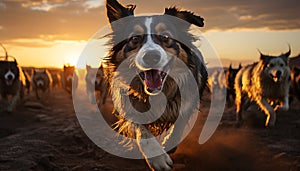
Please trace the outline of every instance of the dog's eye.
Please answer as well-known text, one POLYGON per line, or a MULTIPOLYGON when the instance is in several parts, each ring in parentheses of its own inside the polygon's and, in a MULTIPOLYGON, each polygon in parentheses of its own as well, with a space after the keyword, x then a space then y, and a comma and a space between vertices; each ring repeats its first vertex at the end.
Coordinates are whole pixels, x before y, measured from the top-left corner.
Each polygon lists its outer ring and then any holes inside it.
POLYGON ((272 68, 273 66, 274 68, 274 64, 268 64, 268 67, 272 68))
POLYGON ((131 43, 135 45, 139 43, 140 43, 141 39, 141 36, 139 35, 134 35, 136 36, 132 36, 130 40, 131 43))
POLYGON ((170 38, 171 37, 167 34, 162 34, 164 35, 160 35, 160 38, 162 42, 167 43, 169 42, 170 38))
POLYGON ((283 67, 284 65, 285 64, 280 64, 280 67, 283 67))
POLYGON ((162 34, 161 39, 163 42, 168 42, 170 38, 169 35, 163 35, 162 34))

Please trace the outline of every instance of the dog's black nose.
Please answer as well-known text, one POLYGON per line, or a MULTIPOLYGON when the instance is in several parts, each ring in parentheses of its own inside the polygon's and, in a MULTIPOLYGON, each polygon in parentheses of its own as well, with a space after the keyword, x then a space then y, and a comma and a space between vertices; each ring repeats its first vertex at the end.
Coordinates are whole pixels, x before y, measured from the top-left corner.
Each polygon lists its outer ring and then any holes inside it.
POLYGON ((150 66, 153 66, 159 63, 161 56, 160 58, 160 53, 157 51, 153 50, 151 51, 145 52, 143 56, 143 59, 144 63, 150 66))
POLYGON ((281 74, 282 76, 282 71, 277 71, 276 73, 276 77, 279 78, 280 78, 281 74))
POLYGON ((12 75, 8 75, 7 78, 8 80, 12 80, 13 78, 13 76, 12 75))

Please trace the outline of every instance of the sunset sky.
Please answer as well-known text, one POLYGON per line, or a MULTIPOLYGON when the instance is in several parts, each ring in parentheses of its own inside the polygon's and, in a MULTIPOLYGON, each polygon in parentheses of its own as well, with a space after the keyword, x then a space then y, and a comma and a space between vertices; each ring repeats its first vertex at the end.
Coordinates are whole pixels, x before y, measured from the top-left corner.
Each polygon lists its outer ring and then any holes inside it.
MULTIPOLYGON (((257 49, 267 54, 277 55, 288 50, 288 42, 291 46, 292 50, 292 56, 297 56, 300 52, 300 14, 299 10, 300 4, 299 0, 216 0, 119 0, 124 4, 137 4, 136 14, 149 13, 162 13, 165 7, 177 5, 176 6, 193 11, 205 18, 205 26, 202 30, 204 34, 214 47, 225 65, 232 61, 240 61, 249 62, 258 60, 259 56, 257 49)), ((52 66, 61 67, 65 63, 75 64, 80 54, 90 38, 94 33, 107 24, 106 12, 103 0, 0 0, 0 43, 4 44, 9 54, 16 57, 20 65, 25 66, 52 66)), ((4 51, 0 48, 0 56, 4 56, 4 51)))

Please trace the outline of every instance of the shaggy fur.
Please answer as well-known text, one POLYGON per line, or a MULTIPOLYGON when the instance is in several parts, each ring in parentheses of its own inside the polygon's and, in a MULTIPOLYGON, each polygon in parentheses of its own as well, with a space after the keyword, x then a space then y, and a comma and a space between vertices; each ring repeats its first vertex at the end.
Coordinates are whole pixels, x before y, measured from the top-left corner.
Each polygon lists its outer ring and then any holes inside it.
POLYGON ((16 61, 10 62, 12 61, 0 61, 0 92, 1 98, 7 106, 7 110, 8 112, 12 112, 15 107, 18 100, 23 98, 24 92, 25 78, 21 68, 18 65, 16 61), (8 96, 12 96, 13 97, 9 100, 8 96))
POLYGON ((72 93, 72 88, 73 88, 77 89, 78 83, 78 77, 75 71, 75 67, 73 66, 68 66, 64 65, 63 71, 61 76, 62 78, 62 84, 64 89, 70 94, 72 93))
POLYGON ((201 27, 203 26, 203 19, 187 11, 181 11, 176 8, 166 8, 164 16, 173 16, 192 23, 188 25, 184 23, 174 26, 171 22, 160 16, 144 17, 133 17, 135 6, 132 5, 125 7, 120 4, 115 0, 107 0, 107 15, 110 22, 115 21, 124 17, 130 16, 129 20, 121 21, 115 24, 111 23, 112 31, 112 47, 109 57, 106 58, 106 75, 116 110, 115 114, 118 120, 115 125, 118 132, 128 137, 134 138, 141 152, 152 170, 171 170, 173 163, 165 149, 170 149, 168 139, 179 143, 185 125, 193 112, 197 110, 199 99, 196 99, 195 93, 198 93, 200 97, 207 81, 207 72, 201 54, 196 48, 192 49, 188 47, 193 47, 192 42, 196 40, 192 35, 188 34, 188 29, 191 24, 201 27), (171 70, 177 73, 176 78, 172 78, 166 73, 158 71, 154 69, 140 71, 135 77, 134 74, 131 82, 127 82, 126 78, 131 77, 132 73, 136 73, 139 64, 138 57, 143 48, 146 41, 155 37, 157 42, 153 45, 157 48, 146 51, 142 54, 151 54, 150 62, 156 62, 153 59, 157 57, 155 52, 161 49, 169 54, 173 65, 171 70), (138 112, 142 113, 150 111, 149 120, 151 120, 159 113, 158 109, 162 108, 163 102, 162 98, 156 98, 160 96, 160 92, 165 94, 167 105, 163 113, 156 121, 143 124, 134 123, 134 117, 138 112), (177 60, 183 61, 193 75, 198 85, 199 92, 187 91, 187 96, 191 99, 182 100, 179 89, 193 82, 187 77, 188 73, 185 69, 178 65, 177 60), (159 135, 166 130, 170 131, 163 144, 165 150, 153 137, 159 135), (151 22, 150 26, 156 29, 157 33, 152 33, 152 38, 147 32, 147 21, 151 22), (155 98, 154 103, 158 106, 151 108, 149 98, 155 98), (158 77, 162 79, 161 88, 159 81, 149 81, 150 77, 154 80, 158 77), (132 36, 134 30, 138 31, 142 35, 132 36), (152 154, 156 154, 161 152, 162 155, 151 158, 152 154), (173 36, 182 42, 177 41, 171 37, 173 36), (180 109, 184 112, 179 113, 180 109))
POLYGON ((289 108, 288 98, 290 82, 290 69, 288 63, 288 58, 290 54, 290 50, 286 54, 282 54, 278 56, 269 56, 261 54, 259 62, 253 64, 245 67, 240 70, 237 75, 235 81, 236 99, 236 103, 237 121, 239 126, 242 122, 242 111, 247 109, 251 102, 255 102, 266 115, 265 127, 271 127, 275 125, 276 117, 275 111, 279 108, 285 111, 289 108))
POLYGON ((37 99, 40 100, 44 100, 47 94, 50 90, 50 88, 52 85, 52 79, 50 73, 49 74, 48 70, 38 70, 40 71, 34 70, 32 77, 31 84, 32 88, 35 93, 37 99), (40 94, 39 92, 41 92, 41 96, 40 94))
POLYGON ((91 104, 96 104, 96 102, 101 109, 101 106, 105 104, 105 100, 107 95, 107 88, 108 90, 107 84, 104 77, 103 69, 102 65, 98 68, 92 68, 91 66, 87 65, 86 64, 86 69, 87 73, 85 78, 86 84, 86 91, 88 95, 91 104))
POLYGON ((238 72, 241 68, 242 68, 241 63, 238 68, 234 69, 233 67, 232 69, 232 65, 230 65, 228 70, 225 74, 226 80, 226 88, 227 92, 226 97, 227 105, 230 106, 233 104, 234 104, 235 98, 236 96, 234 87, 234 83, 236 76, 238 72))
POLYGON ((294 67, 292 68, 291 79, 291 89, 290 93, 293 98, 294 96, 297 97, 298 100, 300 100, 300 68, 296 67, 294 67))
POLYGON ((60 72, 60 70, 54 70, 50 71, 50 72, 52 79, 52 87, 55 88, 55 87, 60 88, 61 86, 61 81, 62 83, 60 72))
POLYGON ((26 83, 24 87, 25 87, 27 95, 28 94, 30 94, 31 82, 31 76, 30 72, 23 69, 23 71, 25 78, 25 83, 26 83))

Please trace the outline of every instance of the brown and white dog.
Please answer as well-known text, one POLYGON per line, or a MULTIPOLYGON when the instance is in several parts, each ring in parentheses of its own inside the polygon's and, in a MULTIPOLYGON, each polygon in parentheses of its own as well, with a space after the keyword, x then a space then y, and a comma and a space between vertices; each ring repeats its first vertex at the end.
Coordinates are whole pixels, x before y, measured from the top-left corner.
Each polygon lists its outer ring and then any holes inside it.
POLYGON ((50 73, 46 69, 44 70, 34 70, 33 73, 31 82, 31 86, 35 94, 37 99, 40 100, 44 100, 46 96, 49 92, 52 85, 52 79, 50 73))
MULTIPOLYGON (((171 140, 176 143, 180 142, 184 128, 193 112, 198 111, 199 98, 207 83, 207 71, 201 53, 192 43, 197 39, 188 32, 191 25, 203 27, 204 23, 202 18, 189 11, 182 11, 174 7, 165 9, 165 13, 161 15, 143 16, 134 16, 135 5, 124 6, 115 0, 107 0, 106 6, 108 19, 111 25, 112 31, 111 43, 112 47, 109 55, 106 59, 106 66, 113 72, 105 72, 107 77, 114 104, 116 110, 115 114, 118 119, 116 123, 116 129, 122 134, 128 137, 133 138, 147 162, 148 166, 153 170, 171 170, 173 163, 166 151, 172 149, 171 145, 171 140), (157 108, 151 105, 151 98, 154 98, 155 103, 159 105, 164 98, 160 99, 161 94, 164 94, 167 103, 159 118, 155 120, 143 123, 136 122, 134 117, 142 113, 146 116, 145 112, 159 114, 154 112, 157 108), (193 78, 198 90, 190 89, 184 96, 189 96, 189 100, 181 100, 183 94, 180 94, 180 89, 191 84, 193 78), (155 138, 167 129, 169 132, 162 146, 155 138), (186 67, 179 66, 180 60, 186 67), (176 73, 176 76, 171 76, 170 73, 176 73), (187 77, 191 72, 192 78, 187 77), (133 78, 128 82, 127 77, 133 78)), ((147 117, 152 118, 149 114, 147 117)))
POLYGON ((108 89, 105 78, 104 79, 104 74, 102 65, 98 68, 92 68, 91 66, 87 65, 86 66, 86 71, 87 71, 85 79, 86 83, 86 91, 88 95, 90 103, 95 104, 97 103, 100 108, 101 108, 102 105, 105 104, 105 100, 107 95, 107 89, 108 89))
POLYGON ((281 108, 284 112, 289 109, 289 95, 290 79, 289 56, 291 52, 290 49, 287 53, 276 56, 270 56, 260 53, 260 58, 259 62, 253 64, 242 68, 238 73, 235 80, 237 121, 239 126, 242 122, 242 111, 247 109, 251 102, 255 102, 264 113, 266 116, 265 127, 271 127, 275 125, 276 117, 276 110, 281 108))
POLYGON ((70 94, 72 93, 72 92, 73 87, 76 91, 78 84, 78 77, 75 70, 75 66, 67 66, 65 64, 61 75, 62 80, 62 84, 65 90, 70 94))
POLYGON ((8 112, 12 112, 15 107, 18 100, 23 98, 24 92, 25 78, 21 68, 19 68, 17 63, 15 59, 14 61, 0 61, 0 90, 1 98, 7 106, 7 110, 8 112), (13 96, 10 99, 9 96, 13 96))
POLYGON ((50 72, 52 79, 52 88, 57 88, 55 87, 60 88, 62 83, 61 82, 61 73, 60 75, 61 71, 62 70, 58 70, 59 69, 55 70, 51 70, 50 72))

